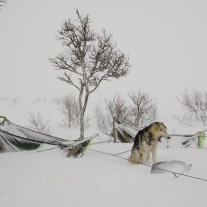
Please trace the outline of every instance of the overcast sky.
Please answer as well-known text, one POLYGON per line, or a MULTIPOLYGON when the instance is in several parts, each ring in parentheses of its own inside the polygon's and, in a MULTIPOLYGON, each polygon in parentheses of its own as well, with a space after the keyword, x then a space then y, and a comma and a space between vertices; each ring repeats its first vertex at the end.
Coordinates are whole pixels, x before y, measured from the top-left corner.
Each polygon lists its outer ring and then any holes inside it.
POLYGON ((0 98, 7 97, 27 100, 35 98, 39 96, 45 96, 49 98, 66 95, 71 92, 77 93, 76 89, 57 79, 58 73, 48 61, 48 56, 53 57, 60 53, 62 49, 61 43, 55 40, 55 36, 63 21, 69 18, 75 19, 76 17, 74 8, 78 8, 81 14, 89 14, 92 21, 92 27, 96 32, 101 33, 102 27, 108 33, 113 33, 113 40, 117 42, 118 48, 130 56, 130 62, 132 65, 129 75, 119 80, 113 80, 109 82, 102 83, 99 89, 95 91, 89 100, 89 108, 95 100, 103 100, 104 97, 112 97, 117 91, 125 95, 131 90, 141 90, 149 94, 157 100, 160 118, 169 117, 173 114, 180 112, 181 108, 175 96, 181 97, 186 87, 189 89, 195 88, 201 91, 207 91, 206 83, 207 71, 207 1, 203 0, 141 0, 129 0, 125 1, 117 0, 37 0, 9 0, 8 4, 0 10, 0 98))

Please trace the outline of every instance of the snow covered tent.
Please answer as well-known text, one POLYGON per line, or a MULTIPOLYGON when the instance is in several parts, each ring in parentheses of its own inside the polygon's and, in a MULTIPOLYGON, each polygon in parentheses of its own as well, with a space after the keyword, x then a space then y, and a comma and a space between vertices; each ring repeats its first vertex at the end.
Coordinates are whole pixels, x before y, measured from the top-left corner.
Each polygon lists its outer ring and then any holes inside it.
POLYGON ((199 133, 186 135, 184 134, 172 134, 169 136, 185 137, 187 138, 183 138, 180 142, 180 148, 184 148, 188 147, 193 143, 195 142, 197 146, 198 149, 205 149, 204 145, 205 141, 205 132, 207 132, 207 130, 205 130, 201 131, 197 132, 199 133), (197 144, 196 142, 197 139, 197 144))
MULTIPOLYGON (((117 143, 133 143, 136 135, 141 128, 140 129, 130 126, 126 125, 122 123, 115 117, 113 119, 113 130, 114 142, 117 143)), ((184 134, 170 134, 170 136, 179 137, 186 137, 179 141, 178 140, 179 146, 181 148, 185 148, 190 146, 196 139, 200 140, 197 145, 199 146, 197 147, 204 150, 205 134, 204 132, 207 132, 207 130, 204 130, 195 134, 186 135, 184 134)), ((167 148, 169 147, 170 141, 171 140, 167 140, 167 148)))
POLYGON ((113 119, 113 130, 114 142, 117 143, 133 143, 134 141, 134 139, 139 130, 142 130, 131 126, 126 125, 122 123, 115 117, 113 119))
POLYGON ((29 150, 34 150, 41 146, 40 145, 46 143, 44 144, 58 145, 63 143, 64 142, 69 141, 64 139, 63 139, 44 134, 22 127, 12 123, 7 119, 4 117, 0 117, 4 119, 0 124, 0 151, 7 152, 15 152, 29 150))

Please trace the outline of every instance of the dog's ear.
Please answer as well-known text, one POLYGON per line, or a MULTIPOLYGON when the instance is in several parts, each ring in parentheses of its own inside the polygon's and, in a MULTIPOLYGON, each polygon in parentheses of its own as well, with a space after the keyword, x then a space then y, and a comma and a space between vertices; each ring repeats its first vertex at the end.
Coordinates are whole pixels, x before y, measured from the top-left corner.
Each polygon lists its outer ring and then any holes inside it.
POLYGON ((157 127, 158 129, 159 125, 154 123, 153 125, 156 129, 157 127))

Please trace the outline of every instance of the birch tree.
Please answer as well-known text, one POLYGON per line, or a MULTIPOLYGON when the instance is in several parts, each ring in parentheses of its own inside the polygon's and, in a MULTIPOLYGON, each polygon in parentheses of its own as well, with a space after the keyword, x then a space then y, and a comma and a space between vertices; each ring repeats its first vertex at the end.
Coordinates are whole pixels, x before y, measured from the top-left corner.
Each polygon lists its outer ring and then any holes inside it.
POLYGON ((115 95, 110 98, 104 98, 105 105, 102 109, 102 107, 100 102, 94 105, 93 112, 94 110, 93 116, 99 130, 105 134, 110 135, 112 129, 113 121, 113 117, 116 117, 121 123, 138 128, 143 128, 156 120, 157 116, 158 116, 157 111, 157 102, 153 99, 152 99, 150 95, 143 92, 140 90, 138 91, 134 91, 128 92, 128 100, 121 95, 120 93, 116 93, 115 95))
POLYGON ((54 131, 53 131, 49 125, 49 119, 45 120, 42 115, 41 112, 41 110, 39 110, 38 113, 35 114, 34 112, 27 112, 26 115, 26 120, 30 123, 26 125, 26 127, 32 130, 42 133, 50 135, 52 135, 54 131))
POLYGON ((207 91, 206 91, 203 93, 195 89, 194 89, 191 91, 189 91, 186 87, 185 91, 180 99, 176 97, 177 99, 182 105, 185 111, 184 115, 172 115, 172 118, 177 120, 183 125, 193 126, 197 123, 195 122, 202 122, 204 126, 206 126, 207 118, 207 91))
POLYGON ((118 79, 123 76, 127 75, 129 71, 130 65, 128 56, 116 48, 118 46, 112 40, 112 34, 106 34, 105 30, 102 30, 102 34, 100 35, 96 33, 92 30, 90 26, 91 22, 88 15, 80 15, 78 9, 76 9, 77 19, 74 21, 70 19, 64 21, 56 37, 56 39, 60 41, 63 46, 64 50, 62 53, 53 58, 49 58, 49 60, 54 66, 56 70, 63 71, 62 75, 57 78, 73 86, 78 90, 79 94, 80 122, 80 138, 83 139, 84 137, 84 116, 88 102, 89 96, 98 88, 102 81, 106 81, 112 78, 118 79))
POLYGON ((157 111, 157 102, 153 99, 149 96, 151 95, 145 93, 140 90, 138 91, 132 91, 128 93, 128 97, 130 98, 133 103, 131 107, 131 112, 129 122, 129 124, 135 127, 139 128, 143 128, 156 120, 157 116, 158 116, 157 111))
POLYGON ((66 96, 61 98, 57 98, 53 100, 53 101, 58 108, 59 112, 63 115, 62 123, 58 124, 62 127, 70 128, 79 124, 79 106, 78 101, 75 95, 74 94, 70 94, 66 96))
POLYGON ((111 117, 111 121, 112 120, 114 116, 115 117, 121 122, 125 124, 129 124, 128 119, 129 121, 130 115, 130 107, 127 103, 126 99, 119 93, 116 93, 115 95, 108 99, 106 97, 104 100, 106 108, 106 109, 109 113, 111 117))

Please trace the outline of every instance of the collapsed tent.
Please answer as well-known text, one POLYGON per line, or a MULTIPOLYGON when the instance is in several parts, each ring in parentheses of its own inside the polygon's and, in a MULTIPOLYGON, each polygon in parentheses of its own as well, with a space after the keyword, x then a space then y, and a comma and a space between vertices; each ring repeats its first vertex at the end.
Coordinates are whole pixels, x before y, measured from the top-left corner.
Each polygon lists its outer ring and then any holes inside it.
POLYGON ((7 119, 4 116, 0 118, 4 118, 4 120, 0 125, 0 151, 11 152, 15 152, 29 150, 34 150, 38 148, 42 144, 59 145, 69 140, 67 140, 48 135, 37 132, 17 125, 12 123, 7 119))
POLYGON ((198 133, 189 135, 181 134, 172 134, 169 136, 185 137, 187 138, 183 138, 180 142, 180 147, 183 148, 189 147, 193 142, 195 142, 197 146, 198 149, 205 149, 204 145, 205 141, 205 132, 207 132, 207 130, 202 130, 204 131, 199 131, 198 133), (196 142, 197 139, 197 144, 196 142))
MULTIPOLYGON (((137 128, 121 123, 115 116, 113 119, 113 130, 114 142, 117 143, 133 143, 136 135, 141 128, 137 128)), ((184 137, 186 137, 179 141, 180 145, 180 148, 184 148, 189 147, 197 138, 198 140, 198 148, 203 149, 204 149, 205 133, 207 130, 205 130, 194 134, 189 135, 179 134, 170 134, 170 136, 184 137)), ((167 140, 167 149, 169 146, 169 140, 167 140)))
POLYGON ((141 129, 126 125, 122 123, 115 117, 113 119, 113 126, 114 142, 118 143, 122 142, 120 143, 133 143, 134 141, 134 139, 139 130, 141 130, 141 129))
MULTIPOLYGON (((23 151, 28 150, 34 150, 40 147, 41 144, 46 144, 55 145, 59 146, 65 142, 67 142, 70 140, 67 140, 52 136, 44 134, 25 128, 12 123, 4 117, 0 117, 5 119, 0 125, 0 151, 11 152, 23 151)), ((113 134, 115 143, 133 143, 136 135, 140 129, 127 125, 122 123, 114 117, 113 122, 113 134)), ((180 141, 180 147, 183 148, 190 146, 198 137, 202 141, 202 145, 197 145, 204 148, 204 139, 206 130, 205 129, 202 133, 205 133, 202 137, 200 132, 192 135, 171 134, 170 136, 178 136, 187 137, 180 141)), ((200 143, 201 141, 197 142, 200 143)))

